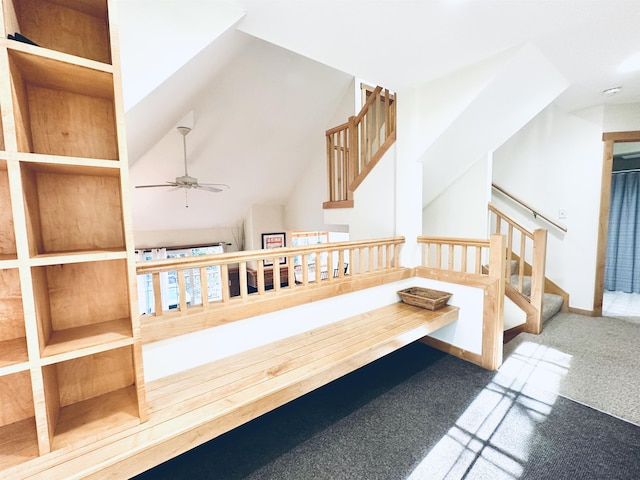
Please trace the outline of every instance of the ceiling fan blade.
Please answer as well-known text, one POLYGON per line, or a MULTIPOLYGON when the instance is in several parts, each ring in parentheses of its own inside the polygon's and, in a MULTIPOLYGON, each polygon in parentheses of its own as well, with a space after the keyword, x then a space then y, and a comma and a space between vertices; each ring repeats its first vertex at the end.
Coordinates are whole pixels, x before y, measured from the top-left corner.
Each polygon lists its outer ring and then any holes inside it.
POLYGON ((177 183, 173 182, 166 182, 165 184, 145 185, 135 186, 135 188, 146 188, 165 187, 177 187, 178 185, 177 183))
POLYGON ((222 189, 212 186, 205 185, 201 184, 193 185, 193 189, 194 188, 211 192, 218 193, 223 191, 222 189))
POLYGON ((230 189, 230 188, 227 184, 217 183, 200 183, 197 185, 204 186, 208 186, 226 189, 230 189))

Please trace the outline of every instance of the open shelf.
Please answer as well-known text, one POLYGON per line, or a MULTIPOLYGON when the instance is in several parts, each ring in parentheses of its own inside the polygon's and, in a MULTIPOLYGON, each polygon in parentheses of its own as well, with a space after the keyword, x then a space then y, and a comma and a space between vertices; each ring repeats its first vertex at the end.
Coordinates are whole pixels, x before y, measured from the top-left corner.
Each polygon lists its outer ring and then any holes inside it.
POLYGON ((19 273, 18 269, 0 269, 0 291, 2 295, 0 298, 0 368, 28 361, 25 328, 23 314, 22 296, 21 291, 19 273))
POLYGON ((43 367, 46 401, 48 408, 49 429, 52 434, 52 451, 64 448, 75 448, 81 445, 94 442, 118 431, 135 426, 140 423, 136 390, 132 347, 124 347, 43 367))
POLYGON ((15 50, 9 50, 9 60, 18 147, 19 152, 113 160, 119 159, 118 152, 113 83, 113 75, 108 72, 63 62, 15 50))
POLYGON ((112 260, 96 262, 63 264, 35 267, 31 268, 38 330, 41 351, 58 354, 75 349, 94 347, 99 339, 121 340, 124 335, 133 335, 122 325, 122 319, 127 319, 130 325, 129 300, 126 260, 112 260))
POLYGON ((132 344, 132 330, 130 318, 126 318, 89 325, 83 326, 57 331, 53 331, 42 353, 42 357, 48 359, 54 356, 54 360, 60 356, 80 356, 84 354, 83 350, 92 349, 98 349, 102 350, 111 349, 124 344, 132 344))
POLYGON ((0 470, 23 462, 38 455, 38 447, 35 420, 33 396, 29 371, 24 371, 0 377, 0 470))
POLYGON ((106 0, 5 0, 5 22, 7 33, 12 34, 18 32, 42 47, 86 58, 104 63, 111 63, 111 57, 107 5, 106 0))
POLYGON ((7 170, 6 161, 0 160, 0 204, 3 208, 0 208, 0 260, 17 259, 17 254, 12 211, 7 170))
POLYGON ((69 252, 110 251, 117 249, 124 249, 125 244, 119 173, 116 169, 23 162, 21 166, 31 256, 69 252))

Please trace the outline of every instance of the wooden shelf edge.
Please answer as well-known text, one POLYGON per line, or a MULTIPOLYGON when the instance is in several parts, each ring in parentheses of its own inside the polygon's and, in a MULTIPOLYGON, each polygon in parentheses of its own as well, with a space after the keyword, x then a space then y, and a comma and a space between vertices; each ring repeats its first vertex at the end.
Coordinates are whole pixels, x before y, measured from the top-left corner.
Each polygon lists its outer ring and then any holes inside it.
POLYGON ((76 358, 87 356, 106 351, 132 345, 134 341, 130 318, 120 319, 53 332, 47 346, 43 349, 41 362, 44 366, 76 358))
POLYGON ((51 154, 26 152, 0 151, 0 160, 9 160, 18 161, 27 164, 34 164, 38 166, 34 168, 55 172, 59 171, 62 173, 84 173, 98 175, 106 175, 117 176, 122 166, 122 162, 118 159, 108 159, 85 157, 64 156, 51 154))
POLYGON ((117 249, 94 250, 86 252, 67 252, 42 254, 32 257, 29 262, 31 266, 35 267, 53 265, 92 262, 116 260, 127 259, 128 253, 122 246, 122 250, 117 249))
POLYGON ((13 40, 2 38, 0 41, 0 46, 3 46, 10 50, 22 52, 31 55, 61 62, 77 66, 112 74, 114 70, 112 64, 102 62, 50 49, 40 46, 36 46, 13 40))

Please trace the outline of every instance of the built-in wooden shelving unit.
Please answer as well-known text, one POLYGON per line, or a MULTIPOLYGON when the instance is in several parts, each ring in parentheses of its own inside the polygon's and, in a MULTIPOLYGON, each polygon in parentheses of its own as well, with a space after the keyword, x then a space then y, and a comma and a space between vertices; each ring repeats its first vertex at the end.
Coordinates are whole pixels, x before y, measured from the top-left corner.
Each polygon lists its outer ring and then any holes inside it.
POLYGON ((127 161, 116 32, 112 0, 3 0, 0 15, 0 201, 0 449, 0 471, 37 457, 77 448, 133 426, 146 419, 139 322, 135 309, 135 261, 129 209, 127 161), (19 33, 37 45, 8 38, 19 33))

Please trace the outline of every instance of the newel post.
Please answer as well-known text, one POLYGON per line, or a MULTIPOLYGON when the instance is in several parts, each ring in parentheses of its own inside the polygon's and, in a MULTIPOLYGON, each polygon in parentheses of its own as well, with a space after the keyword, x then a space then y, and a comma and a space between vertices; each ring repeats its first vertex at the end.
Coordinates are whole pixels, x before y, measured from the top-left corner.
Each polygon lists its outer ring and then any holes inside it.
POLYGON ((488 369, 495 370, 502 364, 503 354, 505 274, 507 264, 506 259, 506 241, 504 235, 492 234, 490 240, 489 276, 492 281, 485 290, 484 312, 482 342, 482 366, 488 369))
POLYGON ((351 116, 348 120, 348 148, 346 153, 347 157, 347 200, 353 200, 353 191, 351 187, 352 183, 359 174, 359 143, 358 139, 359 135, 358 128, 358 124, 356 121, 356 116, 351 116))
POLYGON ((531 304, 537 309, 538 313, 532 325, 527 325, 527 331, 531 333, 538 334, 542 331, 542 321, 543 301, 545 277, 546 273, 545 269, 546 263, 547 229, 536 229, 533 233, 533 248, 531 288, 531 304))

